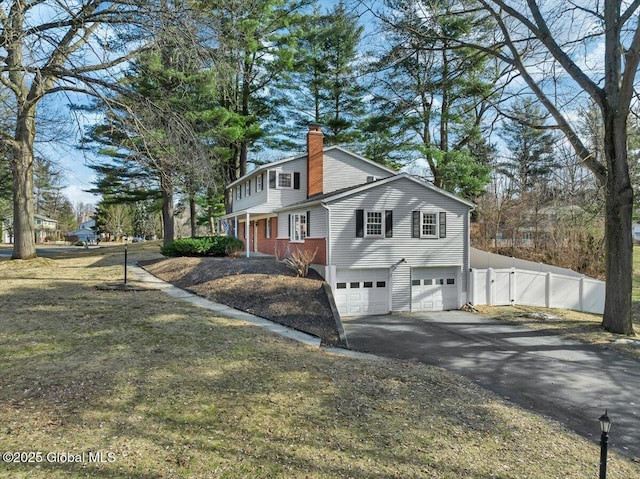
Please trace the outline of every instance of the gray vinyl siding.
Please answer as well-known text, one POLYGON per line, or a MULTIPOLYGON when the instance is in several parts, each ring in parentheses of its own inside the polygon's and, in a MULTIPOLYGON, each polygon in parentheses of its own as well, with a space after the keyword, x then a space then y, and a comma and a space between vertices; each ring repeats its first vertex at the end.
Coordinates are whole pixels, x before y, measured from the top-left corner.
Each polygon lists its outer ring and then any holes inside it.
MULTIPOLYGON (((283 164, 269 170, 278 173, 283 172, 300 173, 300 189, 275 189, 269 188, 269 194, 267 206, 274 209, 286 206, 295 203, 303 201, 307 198, 307 163, 306 156, 283 164)), ((267 188, 269 184, 267 172, 267 188)))
POLYGON ((278 238, 289 238, 289 228, 288 223, 290 214, 305 214, 308 210, 310 213, 310 238, 324 238, 328 235, 326 234, 327 220, 327 213, 324 208, 316 206, 311 208, 291 210, 278 215, 278 238))
POLYGON ((318 207, 309 209, 311 218, 310 217, 311 225, 309 238, 324 238, 328 235, 326 234, 327 220, 327 213, 325 209, 321 207, 318 207))
POLYGON ((373 176, 379 178, 386 178, 393 175, 389 171, 374 164, 369 163, 340 150, 332 150, 324 152, 323 163, 323 192, 327 193, 366 182, 368 176, 373 176))
POLYGON ((411 289, 409 285, 411 284, 411 267, 404 263, 399 265, 391 274, 392 298, 391 310, 396 312, 409 311, 411 310, 411 289))
POLYGON ((463 293, 467 290, 468 252, 468 207, 460 202, 424 187, 408 179, 402 179, 372 188, 363 193, 341 199, 330 203, 331 215, 331 253, 332 263, 338 268, 390 267, 398 262, 393 278, 394 300, 403 309, 410 306, 410 267, 437 267, 456 266, 460 267, 463 293), (393 210, 393 238, 356 238, 355 213, 357 209, 386 211, 393 210), (423 210, 438 212, 443 211, 447 212, 446 238, 412 238, 412 211, 423 210), (406 292, 400 290, 395 288, 407 288, 406 292))
POLYGON ((232 188, 232 212, 243 211, 257 206, 274 209, 305 200, 307 197, 307 167, 306 156, 280 164, 270 169, 265 169, 260 172, 264 174, 263 191, 255 193, 255 178, 257 174, 247 177, 251 182, 252 188, 252 192, 250 196, 246 196, 244 188, 245 181, 243 181, 232 188), (269 171, 291 173, 300 173, 300 189, 275 189, 269 188, 269 171), (242 199, 236 200, 236 187, 242 187, 242 199))
POLYGON ((251 184, 251 196, 246 196, 245 189, 246 180, 232 188, 232 212, 242 211, 258 205, 264 204, 267 200, 268 174, 264 171, 263 190, 259 192, 255 193, 255 184, 257 175, 249 177, 251 184), (236 199, 236 191, 239 186, 242 190, 242 198, 239 200, 236 199))

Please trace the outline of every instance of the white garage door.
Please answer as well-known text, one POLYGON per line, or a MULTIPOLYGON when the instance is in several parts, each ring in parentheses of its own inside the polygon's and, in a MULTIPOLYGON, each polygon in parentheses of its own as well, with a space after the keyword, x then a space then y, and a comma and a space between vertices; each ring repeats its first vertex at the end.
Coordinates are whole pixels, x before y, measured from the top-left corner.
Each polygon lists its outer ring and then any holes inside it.
POLYGON ((436 311, 458 309, 458 275, 457 270, 453 269, 417 268, 413 268, 411 289, 412 297, 412 311, 436 311))
POLYGON ((336 286, 334 293, 337 308, 341 316, 369 314, 385 314, 390 311, 389 302, 389 293, 390 289, 388 269, 337 269, 336 286))

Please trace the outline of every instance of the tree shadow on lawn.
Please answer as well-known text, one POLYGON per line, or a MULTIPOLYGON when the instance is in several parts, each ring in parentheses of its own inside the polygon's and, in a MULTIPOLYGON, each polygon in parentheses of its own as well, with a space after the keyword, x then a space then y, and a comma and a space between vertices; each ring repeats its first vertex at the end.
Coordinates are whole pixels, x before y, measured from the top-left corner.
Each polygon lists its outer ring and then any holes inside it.
MULTIPOLYGON (((142 479, 154 477, 216 477, 429 477, 471 477, 514 477, 535 465, 517 466, 525 438, 538 423, 516 424, 509 409, 461 378, 437 369, 409 363, 365 361, 335 357, 271 335, 254 326, 216 316, 156 292, 141 294, 102 292, 61 281, 44 293, 40 287, 24 287, 2 296, 4 305, 0 313, 2 370, 0 400, 5 408, 1 421, 5 449, 79 453, 86 451, 114 452, 114 463, 78 464, 5 465, 7 470, 35 477, 130 477, 142 479), (514 470, 500 473, 504 463, 514 470), (39 292, 42 302, 33 301, 39 292)), ((563 472, 571 477, 585 459, 568 464, 560 455, 535 462, 541 478, 563 472)), ((539 432, 565 445, 565 440, 547 426, 539 432)), ((553 456, 554 451, 534 450, 527 454, 553 456)))

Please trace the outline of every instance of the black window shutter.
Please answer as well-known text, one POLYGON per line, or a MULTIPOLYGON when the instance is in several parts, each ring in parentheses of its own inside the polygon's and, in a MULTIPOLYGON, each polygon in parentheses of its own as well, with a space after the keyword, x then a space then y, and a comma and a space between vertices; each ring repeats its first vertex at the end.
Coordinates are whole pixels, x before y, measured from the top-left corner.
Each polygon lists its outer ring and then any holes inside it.
POLYGON ((269 188, 274 189, 276 188, 276 172, 274 171, 269 171, 269 188))
POLYGON ((385 237, 388 238, 392 238, 393 236, 393 225, 392 210, 386 210, 385 213, 385 237))
POLYGON ((364 210, 360 209, 356 210, 356 237, 360 237, 360 238, 364 237, 364 210))
POLYGON ((295 172, 294 171, 293 176, 294 182, 293 180, 294 188, 296 190, 300 189, 300 174, 299 172, 295 172))
POLYGON ((306 236, 309 237, 311 236, 310 231, 310 223, 311 213, 312 212, 308 211, 306 213, 306 236))
POLYGON ((288 235, 290 239, 291 237, 291 214, 289 214, 288 217, 288 235))
POLYGON ((267 231, 268 222, 271 220, 268 218, 267 217, 264 221, 264 238, 268 238, 267 231))
POLYGON ((412 237, 415 238, 420 238, 420 231, 421 227, 420 220, 421 216, 420 211, 413 211, 412 214, 412 237))
POLYGON ((442 238, 446 238, 446 212, 440 212, 439 215, 439 237, 442 238))

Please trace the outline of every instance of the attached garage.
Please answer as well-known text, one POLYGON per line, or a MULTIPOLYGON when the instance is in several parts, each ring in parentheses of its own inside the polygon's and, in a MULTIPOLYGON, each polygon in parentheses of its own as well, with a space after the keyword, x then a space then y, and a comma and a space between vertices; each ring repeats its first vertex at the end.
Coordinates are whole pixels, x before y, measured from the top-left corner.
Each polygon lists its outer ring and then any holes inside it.
POLYGON ((336 285, 334 293, 337 308, 341 316, 348 316, 370 314, 387 314, 390 310, 390 289, 388 269, 338 269, 336 273, 336 285))
POLYGON ((459 268, 412 268, 411 277, 411 311, 437 311, 458 309, 459 301, 459 268))

